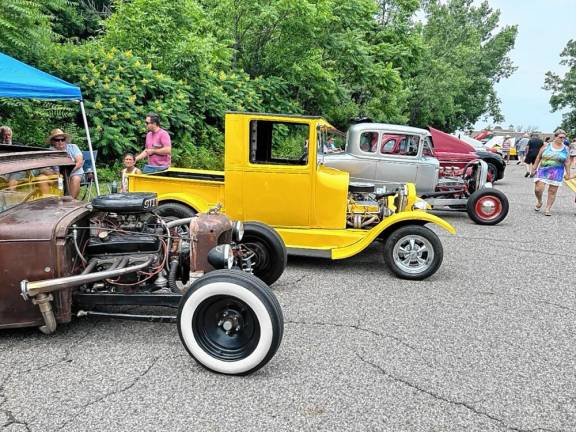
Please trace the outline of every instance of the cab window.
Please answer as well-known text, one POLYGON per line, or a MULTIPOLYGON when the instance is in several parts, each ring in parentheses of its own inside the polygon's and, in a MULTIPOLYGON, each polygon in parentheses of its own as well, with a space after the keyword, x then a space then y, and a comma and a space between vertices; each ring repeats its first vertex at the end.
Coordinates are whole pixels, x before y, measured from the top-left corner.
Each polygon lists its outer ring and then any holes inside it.
POLYGON ((297 165, 307 165, 308 146, 309 138, 309 125, 296 123, 271 121, 267 120, 252 120, 250 123, 250 162, 254 164, 297 165))
POLYGON ((393 153, 396 142, 396 140, 394 139, 389 139, 385 141, 382 146, 381 153, 393 153))
POLYGON ((423 141, 423 155, 426 156, 433 157, 434 155, 432 143, 430 136, 426 136, 423 141))
POLYGON ((375 153, 377 149, 378 141, 378 132, 371 131, 367 131, 361 133, 360 139, 360 143, 359 147, 361 151, 368 153, 375 153))
POLYGON ((419 141, 419 137, 416 135, 401 135, 390 138, 384 137, 381 148, 381 154, 390 154, 402 156, 416 156, 418 153, 419 141))

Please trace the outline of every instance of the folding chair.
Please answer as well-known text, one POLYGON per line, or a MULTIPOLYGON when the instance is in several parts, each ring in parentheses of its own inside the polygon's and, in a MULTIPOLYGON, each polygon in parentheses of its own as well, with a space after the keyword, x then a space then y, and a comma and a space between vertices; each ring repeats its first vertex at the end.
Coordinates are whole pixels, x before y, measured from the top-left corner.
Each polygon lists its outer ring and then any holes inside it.
MULTIPOLYGON (((92 167, 92 160, 90 151, 82 151, 83 159, 84 161, 83 166, 84 174, 81 181, 81 188, 85 186, 84 192, 82 195, 81 200, 85 200, 90 201, 92 197, 94 181, 94 171, 92 167)), ((98 152, 96 149, 92 152, 94 157, 94 161, 96 161, 98 152)))

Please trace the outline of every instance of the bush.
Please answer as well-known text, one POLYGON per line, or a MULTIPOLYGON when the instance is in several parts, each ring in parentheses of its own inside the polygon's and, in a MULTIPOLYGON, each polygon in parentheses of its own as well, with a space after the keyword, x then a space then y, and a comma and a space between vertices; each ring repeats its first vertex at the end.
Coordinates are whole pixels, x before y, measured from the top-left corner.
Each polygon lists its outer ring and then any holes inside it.
POLYGON ((186 85, 154 70, 150 64, 145 64, 129 51, 106 50, 96 44, 88 44, 79 46, 67 45, 55 48, 56 55, 49 56, 48 70, 56 75, 79 86, 82 90, 91 129, 94 148, 99 150, 99 163, 119 160, 126 151, 138 152, 142 150, 146 131, 144 121, 147 112, 157 112, 162 120, 162 127, 169 131, 175 146, 189 146, 191 138, 189 131, 198 127, 199 119, 188 112, 189 90, 186 85))

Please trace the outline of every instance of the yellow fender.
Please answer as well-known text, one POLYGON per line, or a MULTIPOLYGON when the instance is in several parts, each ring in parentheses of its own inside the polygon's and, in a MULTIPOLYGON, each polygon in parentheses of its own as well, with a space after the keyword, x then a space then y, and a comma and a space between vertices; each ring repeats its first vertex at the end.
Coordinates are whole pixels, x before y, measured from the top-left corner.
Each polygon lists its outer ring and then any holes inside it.
POLYGON ((332 259, 344 259, 355 255, 359 253, 367 247, 384 231, 399 223, 407 221, 413 221, 418 224, 433 223, 441 227, 452 234, 456 233, 455 228, 447 222, 436 216, 423 211, 410 211, 397 213, 386 218, 372 229, 366 233, 366 236, 354 243, 345 247, 332 249, 331 254, 332 259))

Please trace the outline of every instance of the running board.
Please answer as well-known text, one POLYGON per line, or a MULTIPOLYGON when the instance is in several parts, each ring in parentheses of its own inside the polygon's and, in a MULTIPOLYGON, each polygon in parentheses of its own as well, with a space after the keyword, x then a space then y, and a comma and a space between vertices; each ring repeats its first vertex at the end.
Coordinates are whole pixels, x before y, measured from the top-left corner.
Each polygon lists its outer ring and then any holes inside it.
POLYGON ((73 303, 82 307, 105 305, 112 305, 123 306, 127 305, 136 306, 159 306, 177 308, 182 297, 180 294, 173 293, 159 294, 150 293, 130 294, 93 293, 75 293, 73 296, 73 303))
POLYGON ((99 312, 79 310, 77 313, 77 317, 89 317, 93 316, 98 317, 103 317, 119 319, 141 321, 165 323, 163 322, 174 323, 177 321, 177 316, 168 316, 146 315, 115 313, 99 312))

